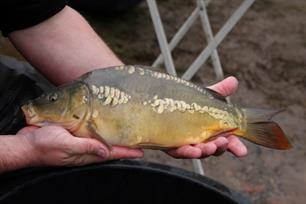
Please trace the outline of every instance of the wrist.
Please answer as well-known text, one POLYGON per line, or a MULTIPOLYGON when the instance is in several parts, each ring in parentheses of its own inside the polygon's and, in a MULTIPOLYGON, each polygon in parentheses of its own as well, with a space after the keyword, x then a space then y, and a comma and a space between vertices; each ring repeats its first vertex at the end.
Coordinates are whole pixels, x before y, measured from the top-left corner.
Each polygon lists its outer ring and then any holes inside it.
POLYGON ((29 135, 15 135, 17 136, 22 147, 20 152, 23 156, 24 159, 23 160, 24 164, 23 165, 27 167, 32 167, 39 166, 40 164, 39 160, 40 162, 39 156, 40 156, 39 152, 29 139, 29 135))
POLYGON ((38 165, 37 155, 35 154, 35 150, 33 146, 27 141, 24 135, 6 135, 0 137, 0 173, 8 171, 16 170, 22 168, 34 166, 38 165))

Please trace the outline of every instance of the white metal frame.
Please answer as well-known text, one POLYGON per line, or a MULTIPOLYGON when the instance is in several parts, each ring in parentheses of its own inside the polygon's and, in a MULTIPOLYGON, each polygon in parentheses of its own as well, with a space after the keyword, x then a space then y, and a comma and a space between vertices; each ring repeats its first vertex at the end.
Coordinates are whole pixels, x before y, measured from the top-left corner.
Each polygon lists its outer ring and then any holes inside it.
MULTIPOLYGON (((159 65, 164 62, 167 72, 172 75, 177 76, 176 71, 171 53, 171 52, 177 45, 182 39, 198 17, 200 17, 205 35, 207 39, 208 44, 190 66, 182 76, 182 78, 189 81, 206 61, 210 56, 212 61, 213 66, 217 79, 220 80, 224 77, 222 68, 217 50, 217 48, 219 45, 237 23, 254 2, 256 0, 244 0, 237 9, 218 32, 214 37, 213 34, 210 23, 206 8, 211 1, 212 0, 196 0, 197 4, 195 9, 183 24, 177 32, 169 43, 168 43, 158 9, 157 7, 156 0, 147 0, 148 5, 161 52, 152 66, 154 67, 159 65)), ((197 159, 192 160, 195 172, 204 175, 204 170, 201 161, 197 159)))

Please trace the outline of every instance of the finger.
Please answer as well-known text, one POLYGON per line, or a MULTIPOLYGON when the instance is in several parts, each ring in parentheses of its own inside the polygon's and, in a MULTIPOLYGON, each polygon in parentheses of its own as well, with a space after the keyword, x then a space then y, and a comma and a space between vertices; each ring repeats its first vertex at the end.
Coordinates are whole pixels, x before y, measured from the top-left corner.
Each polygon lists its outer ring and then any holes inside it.
POLYGON ((114 146, 116 147, 113 147, 110 153, 110 157, 108 158, 112 159, 129 158, 139 158, 143 157, 144 154, 142 150, 140 149, 135 149, 124 147, 114 146))
POLYGON ((180 147, 179 148, 167 151, 167 155, 168 154, 173 157, 178 158, 198 158, 202 156, 202 152, 201 149, 198 148, 193 146, 187 145, 180 147))
POLYGON ((213 85, 206 87, 213 90, 219 93, 224 96, 228 96, 231 95, 237 90, 238 86, 238 81, 235 77, 231 76, 213 85))
POLYGON ((238 157, 242 157, 246 155, 247 153, 247 149, 245 145, 235 136, 231 136, 229 137, 228 138, 229 143, 228 146, 228 150, 236 156, 238 157))
POLYGON ((108 149, 105 145, 98 141, 94 139, 90 138, 85 138, 71 137, 71 139, 69 142, 69 147, 71 150, 72 151, 71 154, 93 154, 103 158, 105 159, 110 157, 110 153, 108 149))
POLYGON ((218 137, 217 139, 213 141, 215 144, 217 148, 216 153, 215 151, 214 156, 218 156, 222 154, 227 150, 229 141, 224 137, 218 137))
POLYGON ((204 158, 208 156, 212 155, 216 152, 217 148, 216 144, 213 142, 209 142, 205 143, 201 143, 194 146, 200 149, 202 153, 201 157, 204 158))

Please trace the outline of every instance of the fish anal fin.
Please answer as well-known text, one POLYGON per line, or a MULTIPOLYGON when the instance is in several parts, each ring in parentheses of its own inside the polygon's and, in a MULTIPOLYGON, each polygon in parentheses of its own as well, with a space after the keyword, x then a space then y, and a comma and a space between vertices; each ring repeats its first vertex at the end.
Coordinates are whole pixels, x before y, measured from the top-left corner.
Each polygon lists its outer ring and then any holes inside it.
POLYGON ((224 129, 220 131, 215 132, 212 136, 205 140, 205 142, 211 141, 216 139, 217 138, 221 136, 227 136, 234 133, 238 128, 227 128, 229 129, 224 129))

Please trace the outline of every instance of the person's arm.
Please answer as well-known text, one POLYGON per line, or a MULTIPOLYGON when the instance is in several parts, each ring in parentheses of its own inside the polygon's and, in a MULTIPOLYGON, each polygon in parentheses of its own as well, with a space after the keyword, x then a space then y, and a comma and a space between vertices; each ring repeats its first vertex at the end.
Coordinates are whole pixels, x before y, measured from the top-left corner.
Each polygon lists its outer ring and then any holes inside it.
POLYGON ((32 166, 35 162, 35 160, 32 149, 25 141, 24 137, 20 135, 1 135, 0 138, 0 173, 13 170, 22 168, 28 166, 32 166))
POLYGON ((68 82, 75 79, 86 72, 99 68, 113 66, 122 64, 121 60, 110 50, 106 44, 95 32, 83 17, 78 12, 67 6, 64 9, 52 17, 41 23, 29 28, 12 32, 8 35, 10 39, 15 46, 35 68, 39 69, 43 74, 56 84, 60 84, 68 82))

